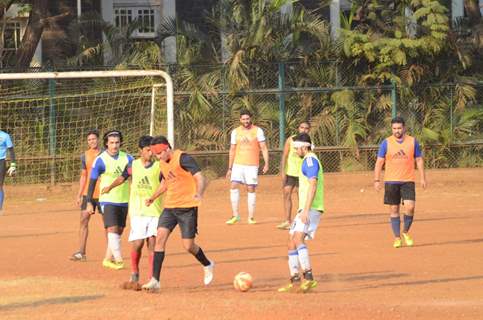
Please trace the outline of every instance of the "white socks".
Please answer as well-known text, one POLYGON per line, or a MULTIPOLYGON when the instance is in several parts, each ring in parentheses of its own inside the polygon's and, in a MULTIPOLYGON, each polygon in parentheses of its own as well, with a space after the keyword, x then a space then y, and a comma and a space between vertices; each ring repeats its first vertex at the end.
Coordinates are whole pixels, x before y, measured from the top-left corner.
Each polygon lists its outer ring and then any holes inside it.
POLYGON ((239 189, 230 189, 230 197, 232 209, 232 212, 233 216, 239 216, 239 209, 240 193, 239 189))
MULTIPOLYGON (((239 211, 240 193, 239 189, 230 189, 230 197, 232 209, 232 215, 235 216, 239 216, 239 211)), ((248 215, 249 219, 254 217, 256 201, 256 193, 254 192, 248 192, 247 195, 248 211, 248 215)))
POLYGON ((299 258, 297 250, 289 250, 288 253, 288 264, 290 272, 290 276, 292 277, 297 274, 299 274, 299 258))
POLYGON ((250 218, 254 218, 256 199, 256 193, 254 192, 249 192, 247 193, 248 207, 248 217, 250 218))
POLYGON ((298 245, 297 249, 299 261, 303 271, 311 270, 311 267, 310 262, 308 248, 304 245, 306 244, 303 244, 299 246, 298 245))
POLYGON ((118 234, 109 232, 108 235, 108 245, 116 262, 122 261, 121 246, 121 236, 118 234))

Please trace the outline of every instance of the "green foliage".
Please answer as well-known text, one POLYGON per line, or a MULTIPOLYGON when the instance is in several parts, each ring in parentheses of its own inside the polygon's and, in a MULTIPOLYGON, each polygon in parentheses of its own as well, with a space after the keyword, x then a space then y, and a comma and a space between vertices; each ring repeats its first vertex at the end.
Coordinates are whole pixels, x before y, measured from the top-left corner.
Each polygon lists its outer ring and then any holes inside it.
MULTIPOLYGON (((361 65, 365 60, 368 66, 360 70, 363 74, 359 76, 359 82, 363 84, 385 83, 391 80, 401 84, 405 81, 398 72, 412 66, 417 66, 419 60, 424 57, 438 55, 444 47, 447 36, 448 26, 447 9, 437 1, 412 1, 411 5, 407 1, 391 2, 395 10, 385 10, 378 0, 373 0, 370 5, 360 8, 368 11, 366 17, 357 28, 349 30, 345 29, 341 31, 344 37, 344 54, 349 58, 354 59, 353 65, 361 65), (412 20, 406 15, 405 10, 409 6, 413 12, 412 20), (417 26, 417 33, 408 32, 413 25, 417 26)), ((404 82, 412 86, 414 81, 404 82)), ((353 3, 353 7, 358 6, 353 3)))

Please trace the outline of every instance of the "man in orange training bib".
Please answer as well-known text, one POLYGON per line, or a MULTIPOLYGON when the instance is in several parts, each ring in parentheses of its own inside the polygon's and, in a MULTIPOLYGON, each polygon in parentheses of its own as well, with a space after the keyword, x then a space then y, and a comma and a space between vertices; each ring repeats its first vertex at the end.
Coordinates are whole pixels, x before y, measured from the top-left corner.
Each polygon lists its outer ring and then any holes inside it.
POLYGON ((382 169, 385 163, 384 185, 385 189, 384 200, 384 204, 389 205, 391 221, 391 225, 395 238, 393 247, 398 248, 402 246, 402 242, 400 228, 400 204, 402 202, 406 209, 404 216, 404 221, 402 237, 407 246, 412 246, 414 242, 409 233, 413 220, 415 208, 415 171, 414 160, 420 173, 420 182, 423 189, 427 186, 425 175, 423 156, 418 141, 413 137, 406 134, 405 122, 402 117, 397 117, 391 120, 392 135, 384 140, 380 145, 375 166, 374 175, 374 185, 377 192, 381 189, 380 176, 382 169))
POLYGON ((247 110, 240 111, 240 126, 232 131, 231 136, 231 144, 229 154, 229 167, 226 176, 231 182, 230 197, 232 209, 232 217, 225 224, 232 225, 240 221, 239 209, 240 193, 239 187, 242 183, 247 186, 248 215, 248 224, 255 224, 256 222, 254 218, 256 198, 256 187, 258 183, 259 155, 261 150, 265 162, 262 171, 263 174, 267 173, 269 168, 269 158, 265 135, 262 129, 252 124, 251 119, 251 113, 247 110))
POLYGON ((159 161, 160 170, 162 177, 159 187, 146 204, 152 203, 156 197, 164 193, 164 210, 159 218, 154 253, 152 279, 141 288, 150 292, 158 292, 160 288, 160 274, 165 255, 165 249, 167 241, 174 228, 179 224, 183 247, 196 258, 203 267, 204 277, 204 285, 208 285, 213 281, 214 262, 208 259, 201 248, 195 242, 195 238, 198 231, 198 210, 206 186, 205 179, 200 168, 192 156, 178 149, 172 149, 165 136, 157 136, 151 142, 151 152, 159 161))
MULTIPOLYGON (((86 249, 88 234, 88 227, 91 215, 92 214, 86 211, 87 205, 87 191, 90 179, 93 163, 96 158, 102 151, 99 147, 99 132, 96 130, 91 130, 86 134, 87 144, 89 149, 84 152, 81 156, 81 172, 79 182, 79 190, 76 202, 81 210, 80 216, 79 239, 79 250, 70 256, 70 260, 75 261, 86 261, 86 249)), ((98 202, 99 198, 99 183, 97 183, 94 190, 92 202, 94 211, 97 207, 98 212, 102 214, 102 212, 98 202)))

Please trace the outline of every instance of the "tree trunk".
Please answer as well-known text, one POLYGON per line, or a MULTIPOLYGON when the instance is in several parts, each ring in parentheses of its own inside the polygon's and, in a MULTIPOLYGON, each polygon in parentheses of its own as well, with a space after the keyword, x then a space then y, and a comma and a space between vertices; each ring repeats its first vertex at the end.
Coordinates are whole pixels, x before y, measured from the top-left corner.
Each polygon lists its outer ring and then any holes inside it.
POLYGON ((10 0, 6 2, 1 2, 0 5, 0 18, 1 20, 6 12, 7 12, 14 1, 15 0, 10 0))
POLYGON ((32 9, 29 18, 27 27, 23 36, 21 45, 17 52, 17 58, 16 67, 19 69, 23 69, 28 68, 35 53, 38 44, 41 38, 44 27, 43 20, 47 17, 48 13, 47 8, 48 0, 31 0, 32 9))
POLYGON ((469 18, 471 25, 475 25, 479 23, 481 18, 481 13, 479 7, 478 0, 464 0, 464 4, 465 10, 469 18))

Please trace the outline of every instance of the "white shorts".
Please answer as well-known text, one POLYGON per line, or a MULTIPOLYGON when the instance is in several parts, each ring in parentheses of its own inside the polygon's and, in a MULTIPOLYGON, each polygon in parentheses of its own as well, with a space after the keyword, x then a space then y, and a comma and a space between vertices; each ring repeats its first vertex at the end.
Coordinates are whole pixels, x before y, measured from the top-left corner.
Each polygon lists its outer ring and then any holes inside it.
POLYGON ((158 222, 159 217, 141 216, 131 216, 130 223, 131 221, 131 227, 128 241, 133 241, 137 240, 146 239, 153 236, 156 236, 157 232, 158 222))
POLYGON ((236 182, 247 185, 257 185, 258 183, 258 166, 254 166, 242 165, 234 164, 232 168, 231 177, 231 182, 236 182))
POLYGON ((310 240, 314 239, 317 228, 319 224, 321 215, 320 211, 310 209, 309 214, 309 220, 307 224, 304 224, 301 220, 299 215, 300 215, 301 210, 298 210, 298 212, 294 219, 290 228, 289 234, 293 235, 295 231, 296 232, 305 233, 306 235, 305 239, 310 240))

